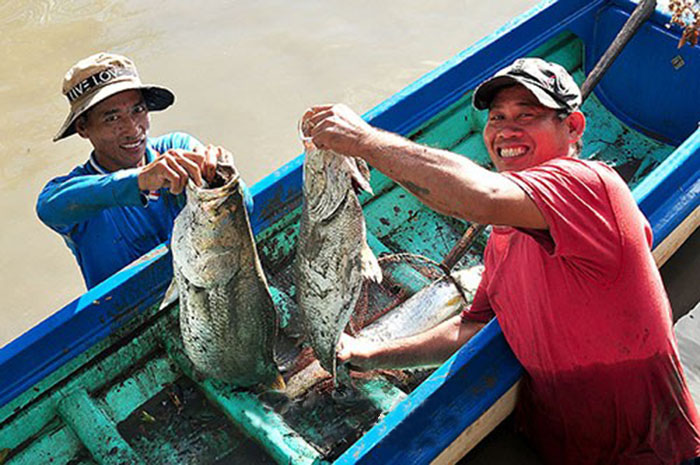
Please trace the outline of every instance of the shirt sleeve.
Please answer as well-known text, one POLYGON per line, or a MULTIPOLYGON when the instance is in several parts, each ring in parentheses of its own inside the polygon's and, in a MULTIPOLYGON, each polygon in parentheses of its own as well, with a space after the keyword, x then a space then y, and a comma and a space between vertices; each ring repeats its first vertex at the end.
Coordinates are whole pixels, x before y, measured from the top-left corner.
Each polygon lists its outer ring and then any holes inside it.
POLYGON ((51 180, 43 189, 39 195, 36 208, 38 216, 47 226, 64 235, 70 233, 74 226, 89 219, 101 210, 117 206, 144 206, 144 200, 138 188, 138 172, 134 169, 127 169, 108 174, 72 174, 51 180))
POLYGON ((194 150, 195 147, 203 145, 198 139, 184 132, 174 132, 156 137, 151 140, 152 148, 156 150, 159 153, 163 153, 171 149, 182 149, 188 151, 194 150))
POLYGON ((487 274, 485 269, 471 305, 462 311, 461 316, 462 322, 465 323, 471 321, 486 323, 492 319, 495 315, 492 309, 489 301, 487 292, 488 282, 487 274))
POLYGON ((605 279, 612 280, 617 275, 622 249, 620 234, 616 219, 604 180, 593 167, 578 159, 564 158, 554 160, 524 171, 503 173, 517 184, 533 200, 544 217, 549 228, 548 231, 520 229, 542 245, 550 255, 566 258, 571 265, 595 279, 605 279))

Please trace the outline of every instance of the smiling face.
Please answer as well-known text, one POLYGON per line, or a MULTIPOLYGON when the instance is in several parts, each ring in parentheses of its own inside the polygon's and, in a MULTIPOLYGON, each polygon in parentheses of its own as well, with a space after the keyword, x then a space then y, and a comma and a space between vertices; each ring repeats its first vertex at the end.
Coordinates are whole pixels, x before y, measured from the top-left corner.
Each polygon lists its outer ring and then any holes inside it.
POLYGON ((575 142, 581 137, 585 124, 584 116, 577 110, 562 120, 557 114, 556 110, 543 106, 528 89, 519 84, 500 90, 491 103, 487 125, 484 130, 484 141, 490 156, 498 171, 518 171, 535 166, 551 159, 568 155, 571 144, 575 142))
POLYGON ((105 170, 112 171, 139 166, 144 161, 147 135, 150 125, 147 107, 140 90, 128 90, 116 94, 99 103, 89 110, 86 116, 79 118, 76 122, 76 129, 81 137, 89 139, 94 148, 97 161, 105 170))

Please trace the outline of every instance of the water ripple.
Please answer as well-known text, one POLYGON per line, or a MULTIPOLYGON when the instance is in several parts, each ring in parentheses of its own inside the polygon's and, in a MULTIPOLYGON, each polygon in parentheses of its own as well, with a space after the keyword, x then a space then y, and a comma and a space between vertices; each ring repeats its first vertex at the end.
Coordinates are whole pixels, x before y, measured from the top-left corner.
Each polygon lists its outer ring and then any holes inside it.
POLYGON ((11 25, 17 27, 44 26, 42 25, 66 23, 85 18, 99 18, 108 14, 118 4, 118 0, 104 0, 100 1, 82 0, 72 1, 50 0, 6 0, 0 3, 0 25, 5 26, 11 25))

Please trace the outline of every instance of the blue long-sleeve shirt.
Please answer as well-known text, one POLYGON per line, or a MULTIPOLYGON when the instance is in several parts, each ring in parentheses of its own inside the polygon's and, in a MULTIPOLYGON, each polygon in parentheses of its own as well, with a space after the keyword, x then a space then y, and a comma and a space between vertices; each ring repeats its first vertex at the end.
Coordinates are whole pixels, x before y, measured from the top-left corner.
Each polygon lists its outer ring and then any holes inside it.
MULTIPOLYGON (((138 187, 138 169, 126 169, 109 173, 98 164, 93 153, 87 162, 75 168, 67 175, 52 179, 40 193, 37 203, 37 213, 42 222, 60 234, 76 258, 88 288, 92 287, 160 244, 169 239, 175 218, 185 204, 184 194, 174 196, 166 189, 144 194, 138 187)), ((171 149, 191 150, 200 143, 193 137, 187 134, 175 132, 147 140, 146 163, 151 162, 158 153, 163 153, 171 149)), ((247 210, 252 212, 252 199, 244 184, 247 210)))

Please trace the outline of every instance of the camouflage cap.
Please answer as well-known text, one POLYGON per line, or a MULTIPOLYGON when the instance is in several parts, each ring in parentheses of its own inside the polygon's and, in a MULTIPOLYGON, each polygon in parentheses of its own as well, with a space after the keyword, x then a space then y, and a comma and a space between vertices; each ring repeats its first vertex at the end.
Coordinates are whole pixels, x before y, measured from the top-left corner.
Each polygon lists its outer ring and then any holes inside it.
POLYGON ((532 92, 541 104, 549 108, 566 111, 570 113, 578 109, 582 102, 581 91, 571 75, 561 66, 555 63, 548 62, 539 58, 520 58, 509 66, 502 69, 478 86, 473 95, 473 106, 480 110, 489 108, 494 97, 502 88, 516 84, 522 85, 532 92))
POLYGON ((174 94, 167 88, 153 85, 144 85, 139 78, 135 65, 131 60, 123 56, 109 53, 98 53, 80 61, 70 68, 63 79, 62 92, 69 101, 70 111, 66 119, 53 140, 57 141, 75 133, 75 122, 78 117, 93 106, 113 95, 126 90, 141 89, 147 108, 151 111, 163 110, 172 104, 175 98, 174 94))

